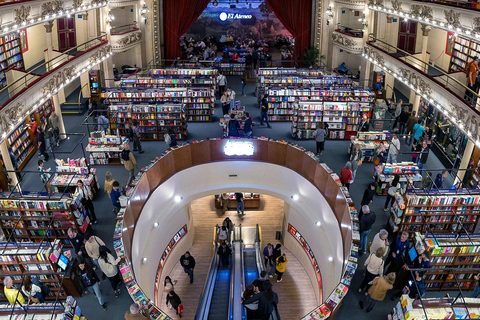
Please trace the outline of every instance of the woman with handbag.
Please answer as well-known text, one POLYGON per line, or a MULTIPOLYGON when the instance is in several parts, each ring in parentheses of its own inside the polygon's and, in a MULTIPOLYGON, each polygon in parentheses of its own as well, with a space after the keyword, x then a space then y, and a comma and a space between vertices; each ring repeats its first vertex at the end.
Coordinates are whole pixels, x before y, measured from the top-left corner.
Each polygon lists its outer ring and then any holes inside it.
POLYGON ((179 296, 176 294, 174 290, 172 290, 168 293, 167 298, 167 305, 169 302, 171 306, 176 310, 176 313, 181 319, 183 310, 183 305, 181 304, 181 300, 179 296))
POLYGON ((84 184, 82 180, 78 180, 77 185, 76 193, 80 195, 82 204, 85 208, 90 219, 90 224, 94 223, 95 225, 97 222, 97 220, 92 200, 93 200, 93 197, 91 189, 89 186, 84 184))
POLYGON ((170 304, 169 306, 168 296, 169 292, 174 291, 174 286, 177 282, 177 280, 173 280, 168 276, 166 276, 164 281, 164 285, 163 290, 166 294, 166 305, 170 307, 170 309, 172 309, 172 305, 170 304))
POLYGON ((110 250, 105 246, 99 246, 99 257, 98 261, 100 268, 108 279, 114 291, 115 298, 120 295, 120 290, 118 287, 122 280, 119 274, 118 269, 118 264, 122 259, 124 257, 119 257, 116 259, 110 254, 110 250))
POLYGON ((378 248, 375 254, 370 254, 364 264, 365 270, 365 275, 363 280, 357 292, 362 292, 367 286, 374 278, 383 274, 384 266, 384 260, 382 259, 384 254, 384 248, 380 247, 382 248, 378 248))
POLYGON ((28 298, 29 305, 31 303, 42 303, 45 301, 43 296, 41 292, 41 288, 33 283, 31 277, 29 276, 25 276, 22 287, 21 289, 24 296, 28 298))

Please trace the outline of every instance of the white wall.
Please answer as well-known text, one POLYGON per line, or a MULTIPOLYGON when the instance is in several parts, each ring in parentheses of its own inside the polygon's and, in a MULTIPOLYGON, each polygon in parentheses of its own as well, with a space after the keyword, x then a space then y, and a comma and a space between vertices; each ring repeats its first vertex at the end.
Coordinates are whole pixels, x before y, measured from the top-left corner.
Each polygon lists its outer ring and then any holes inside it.
POLYGON ((46 48, 46 33, 45 28, 42 23, 29 28, 27 28, 27 32, 28 50, 25 52, 23 54, 25 69, 27 69, 39 62, 44 60, 44 51, 46 48))
POLYGON ((139 44, 125 52, 115 54, 112 58, 113 62, 113 63, 119 72, 121 72, 121 67, 124 65, 129 65, 133 67, 136 63, 137 67, 141 67, 142 66, 141 55, 141 45, 139 42, 139 44))
POLYGON ((209 195, 233 190, 255 192, 271 195, 283 200, 295 210, 301 214, 295 220, 300 232, 306 236, 322 270, 323 279, 323 296, 329 294, 336 286, 341 278, 343 266, 343 242, 338 222, 330 207, 322 195, 311 183, 295 172, 282 166, 259 162, 249 161, 223 161, 191 167, 176 174, 156 189, 145 204, 136 224, 132 247, 132 264, 136 279, 148 297, 153 298, 154 292, 152 282, 155 277, 158 265, 163 249, 172 236, 186 221, 186 215, 175 215, 184 205, 195 199, 209 195), (176 203, 172 200, 176 194, 183 197, 182 203, 176 203), (294 202, 290 197, 294 194, 298 194, 300 199, 294 202), (148 256, 150 263, 142 264, 141 259, 148 256), (160 226, 156 228, 152 227, 154 222, 159 222, 160 226), (321 228, 314 225, 317 220, 321 222, 321 228), (237 174, 237 178, 228 178, 233 174, 237 174), (333 262, 328 261, 329 256, 333 257, 333 262))
POLYGON ((77 46, 84 43, 88 41, 88 23, 91 22, 90 17, 88 17, 89 19, 88 20, 84 20, 82 14, 82 18, 78 18, 78 14, 77 15, 76 13, 75 18, 76 42, 77 46))
POLYGON ((439 29, 432 28, 429 34, 428 39, 427 51, 430 52, 430 59, 436 59, 435 66, 439 67, 446 71, 448 71, 451 56, 450 56, 445 53, 447 37, 447 31, 439 29))
POLYGON ((355 74, 356 74, 362 62, 362 56, 360 55, 351 54, 344 51, 341 52, 341 49, 335 46, 334 45, 333 54, 333 59, 332 64, 334 68, 336 68, 344 61, 350 73, 355 74))
POLYGON ((363 25, 361 21, 358 21, 359 18, 363 18, 363 12, 359 10, 354 10, 354 12, 350 11, 352 9, 344 8, 340 8, 338 12, 339 16, 339 19, 337 20, 340 24, 340 25, 356 29, 362 29, 363 25), (355 16, 355 11, 359 11, 359 16, 355 16), (342 11, 346 11, 343 14, 342 11))
MULTIPOLYGON (((112 23, 112 27, 125 25, 132 24, 136 19, 135 6, 131 5, 123 7, 113 8, 112 7, 112 11, 111 11, 115 18, 113 22, 112 23)), ((138 20, 137 23, 138 25, 138 20)))

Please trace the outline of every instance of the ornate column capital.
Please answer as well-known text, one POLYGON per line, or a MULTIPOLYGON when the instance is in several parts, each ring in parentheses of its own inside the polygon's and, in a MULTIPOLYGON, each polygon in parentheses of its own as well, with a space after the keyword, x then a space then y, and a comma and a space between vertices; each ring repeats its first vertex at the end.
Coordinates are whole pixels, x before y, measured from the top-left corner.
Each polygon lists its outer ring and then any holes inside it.
POLYGON ((431 27, 430 25, 422 24, 421 23, 421 27, 423 35, 423 36, 428 37, 430 30, 431 32, 431 27))
POLYGON ((53 21, 48 21, 44 23, 44 26, 47 33, 52 33, 53 21))

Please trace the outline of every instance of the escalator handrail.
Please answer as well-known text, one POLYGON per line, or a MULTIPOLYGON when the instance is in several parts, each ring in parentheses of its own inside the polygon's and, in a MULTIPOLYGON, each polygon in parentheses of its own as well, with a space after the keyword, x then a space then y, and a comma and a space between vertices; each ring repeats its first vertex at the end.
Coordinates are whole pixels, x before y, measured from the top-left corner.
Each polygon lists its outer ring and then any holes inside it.
POLYGON ((230 319, 236 319, 240 308, 241 312, 241 319, 246 319, 246 311, 242 304, 241 307, 237 301, 242 298, 235 294, 235 290, 234 285, 236 277, 236 272, 240 272, 240 292, 243 292, 245 290, 244 261, 244 246, 243 242, 241 228, 241 224, 239 227, 240 232, 239 233, 239 239, 237 239, 237 243, 239 244, 240 248, 239 252, 240 260, 239 267, 240 265, 240 271, 235 268, 236 263, 232 263, 234 268, 232 274, 232 288, 230 300, 232 305, 231 311, 231 315, 230 319))
POLYGON ((256 261, 258 276, 260 276, 261 272, 265 270, 266 270, 264 263, 263 254, 262 250, 261 245, 260 229, 258 223, 256 226, 255 246, 256 261))
MULTIPOLYGON (((216 276, 218 271, 219 259, 218 255, 216 253, 218 248, 218 244, 214 236, 214 247, 212 261, 207 274, 207 280, 204 285, 195 316, 195 320, 204 320, 208 319, 211 301, 213 294, 213 290, 215 286, 216 276)), ((215 228, 215 233, 217 229, 218 224, 215 228)))

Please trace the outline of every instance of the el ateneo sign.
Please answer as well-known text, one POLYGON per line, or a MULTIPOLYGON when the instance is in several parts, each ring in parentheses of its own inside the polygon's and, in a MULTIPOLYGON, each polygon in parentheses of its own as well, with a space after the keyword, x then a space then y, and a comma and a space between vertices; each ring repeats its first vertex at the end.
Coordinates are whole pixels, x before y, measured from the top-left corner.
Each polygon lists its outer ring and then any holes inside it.
POLYGON ((248 15, 235 13, 230 13, 222 12, 221 14, 220 12, 219 18, 221 21, 232 20, 247 20, 252 19, 253 16, 252 15, 248 15))

